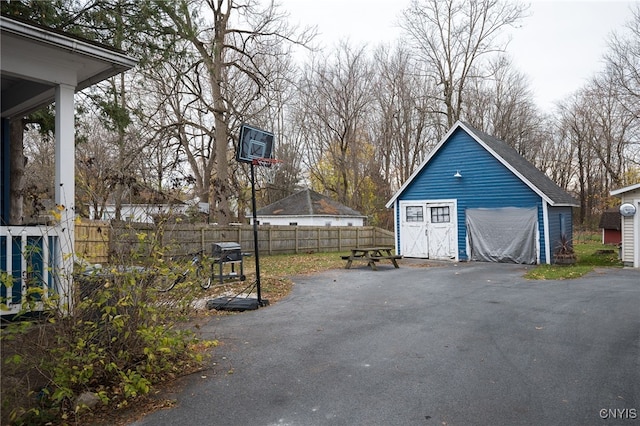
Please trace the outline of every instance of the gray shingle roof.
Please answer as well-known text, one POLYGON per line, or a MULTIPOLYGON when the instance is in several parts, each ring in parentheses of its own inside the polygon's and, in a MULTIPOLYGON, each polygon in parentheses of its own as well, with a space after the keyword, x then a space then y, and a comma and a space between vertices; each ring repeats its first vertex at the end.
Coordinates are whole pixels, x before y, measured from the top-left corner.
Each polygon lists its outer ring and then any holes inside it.
POLYGON ((551 205, 563 205, 578 206, 579 204, 571 195, 561 188, 546 175, 523 157, 514 149, 502 141, 477 129, 466 123, 462 123, 466 129, 482 142, 514 169, 534 187, 547 196, 551 201, 551 205))
POLYGON ((257 210, 256 215, 259 216, 351 216, 363 217, 361 213, 323 195, 309 189, 305 189, 280 200, 267 206, 257 210))
POLYGON ((616 230, 621 230, 621 217, 622 217, 620 213, 619 208, 611 208, 613 209, 608 209, 603 212, 599 224, 599 228, 605 229, 616 230))

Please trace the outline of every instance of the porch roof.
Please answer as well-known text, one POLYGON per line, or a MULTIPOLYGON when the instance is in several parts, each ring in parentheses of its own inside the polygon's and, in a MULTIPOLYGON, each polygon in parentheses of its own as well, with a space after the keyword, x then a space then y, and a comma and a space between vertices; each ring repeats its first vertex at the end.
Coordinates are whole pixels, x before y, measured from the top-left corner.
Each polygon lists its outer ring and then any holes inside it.
POLYGON ((2 117, 24 116, 37 109, 53 102, 55 95, 55 87, 60 84, 72 86, 77 91, 134 67, 137 61, 116 49, 8 16, 2 15, 0 19, 0 35, 1 113, 2 117))

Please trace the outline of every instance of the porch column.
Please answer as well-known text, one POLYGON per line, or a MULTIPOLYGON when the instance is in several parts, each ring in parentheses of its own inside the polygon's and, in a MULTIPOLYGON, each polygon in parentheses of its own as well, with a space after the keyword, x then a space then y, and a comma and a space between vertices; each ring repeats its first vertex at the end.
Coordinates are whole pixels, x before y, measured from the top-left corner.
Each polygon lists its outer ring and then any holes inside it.
POLYGON ((72 276, 74 260, 74 229, 75 207, 75 173, 74 110, 74 97, 75 87, 69 85, 61 84, 56 87, 55 98, 55 202, 57 206, 57 211, 60 215, 59 224, 59 243, 62 257, 57 264, 61 267, 59 285, 60 283, 59 293, 64 302, 68 303, 68 307, 72 310, 71 301, 72 276))

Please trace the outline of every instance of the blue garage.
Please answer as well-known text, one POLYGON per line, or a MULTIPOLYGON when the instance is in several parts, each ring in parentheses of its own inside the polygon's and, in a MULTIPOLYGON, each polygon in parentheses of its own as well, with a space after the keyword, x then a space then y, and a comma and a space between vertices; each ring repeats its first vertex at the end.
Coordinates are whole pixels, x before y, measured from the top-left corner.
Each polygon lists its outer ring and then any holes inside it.
POLYGON ((507 144, 460 121, 455 124, 387 204, 388 208, 394 207, 396 252, 406 257, 437 259, 470 260, 532 264, 554 262, 554 254, 562 245, 571 244, 573 231, 572 208, 578 206, 576 200, 507 144))

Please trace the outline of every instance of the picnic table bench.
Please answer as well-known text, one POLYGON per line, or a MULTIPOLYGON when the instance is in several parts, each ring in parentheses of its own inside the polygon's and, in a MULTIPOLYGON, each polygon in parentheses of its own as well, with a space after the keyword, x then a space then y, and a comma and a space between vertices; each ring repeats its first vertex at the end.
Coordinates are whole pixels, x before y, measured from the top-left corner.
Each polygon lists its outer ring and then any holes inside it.
POLYGON ((342 259, 347 261, 345 269, 350 269, 353 261, 366 261, 369 267, 376 271, 377 271, 376 261, 384 260, 390 260, 393 264, 395 268, 399 268, 397 260, 402 258, 402 256, 392 254, 393 247, 365 247, 361 248, 353 248, 350 255, 342 256, 342 259))

